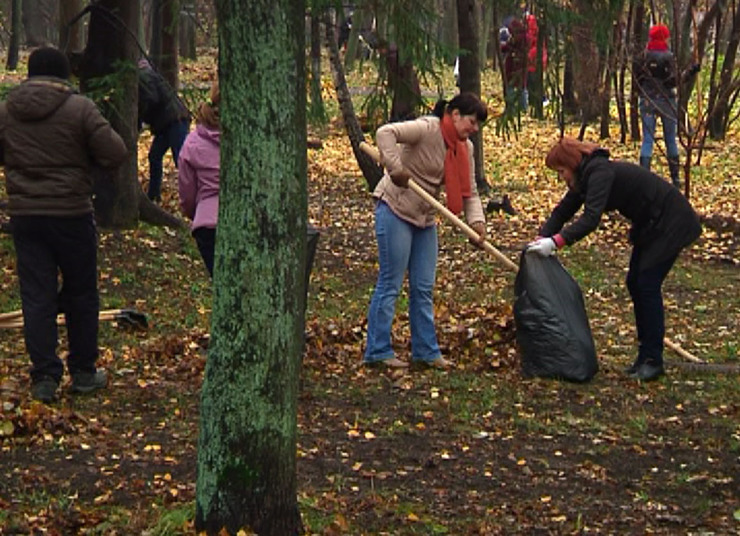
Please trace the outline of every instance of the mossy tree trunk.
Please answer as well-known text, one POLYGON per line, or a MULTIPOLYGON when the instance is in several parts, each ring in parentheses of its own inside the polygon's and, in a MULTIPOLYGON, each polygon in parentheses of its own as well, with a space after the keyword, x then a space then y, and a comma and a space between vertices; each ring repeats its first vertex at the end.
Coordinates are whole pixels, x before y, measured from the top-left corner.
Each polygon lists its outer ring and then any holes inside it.
POLYGON ((196 529, 211 534, 252 532, 265 536, 301 535, 302 527, 297 501, 296 464, 297 398, 302 342, 307 205, 306 180, 306 108, 304 38, 304 0, 218 0, 219 68, 221 91, 221 193, 214 279, 214 295, 210 349, 202 387, 196 499, 196 529))

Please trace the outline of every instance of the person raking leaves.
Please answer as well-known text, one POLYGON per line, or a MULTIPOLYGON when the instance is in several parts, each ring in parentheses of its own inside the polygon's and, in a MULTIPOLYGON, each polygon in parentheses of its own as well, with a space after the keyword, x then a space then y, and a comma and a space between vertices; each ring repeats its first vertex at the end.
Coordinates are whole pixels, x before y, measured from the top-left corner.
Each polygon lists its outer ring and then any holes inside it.
POLYGON ((409 314, 412 360, 436 368, 449 368, 453 363, 441 355, 435 331, 432 293, 435 280, 438 249, 435 209, 407 186, 410 178, 431 194, 437 196, 444 185, 449 210, 457 215, 463 210, 471 228, 479 235, 478 245, 486 238, 485 217, 474 179, 474 152, 469 137, 487 117, 487 109, 477 96, 471 93, 461 93, 448 102, 444 100, 437 102, 432 115, 409 121, 386 124, 377 130, 376 141, 386 173, 372 193, 376 201, 375 216, 375 230, 378 248, 379 274, 368 311, 367 342, 364 357, 364 364, 380 363, 392 367, 408 367, 409 363, 396 357, 391 342, 391 331, 396 302, 407 270, 409 275, 409 314))
POLYGON ((554 254, 558 249, 576 242, 596 229, 604 213, 615 210, 631 221, 630 240, 633 245, 626 282, 633 304, 639 349, 636 360, 625 372, 634 378, 645 381, 655 380, 664 374, 663 345, 665 330, 665 317, 662 293, 662 284, 681 251, 701 235, 701 227, 697 214, 684 196, 668 182, 636 164, 611 160, 607 149, 595 144, 564 136, 550 150, 545 161, 547 167, 558 172, 558 176, 568 186, 568 190, 539 231, 538 238, 527 245, 527 251, 546 256, 554 254), (582 207, 582 212, 576 220, 566 225, 582 207))

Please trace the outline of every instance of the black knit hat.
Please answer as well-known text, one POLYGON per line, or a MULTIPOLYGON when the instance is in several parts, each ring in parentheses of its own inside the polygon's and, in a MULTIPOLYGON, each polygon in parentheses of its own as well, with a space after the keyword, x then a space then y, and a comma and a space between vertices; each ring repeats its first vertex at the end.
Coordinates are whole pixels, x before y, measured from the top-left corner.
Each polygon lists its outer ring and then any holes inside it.
POLYGON ((28 61, 28 77, 41 76, 51 76, 67 80, 70 75, 70 64, 66 55, 58 49, 51 47, 44 47, 35 49, 31 54, 28 61))

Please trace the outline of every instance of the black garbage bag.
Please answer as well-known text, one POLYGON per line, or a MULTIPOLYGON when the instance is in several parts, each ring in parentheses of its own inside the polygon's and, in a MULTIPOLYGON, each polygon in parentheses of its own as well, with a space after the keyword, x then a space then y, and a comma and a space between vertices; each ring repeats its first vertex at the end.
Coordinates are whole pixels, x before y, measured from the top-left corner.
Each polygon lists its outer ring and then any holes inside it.
POLYGON ((554 378, 577 382, 588 382, 599 370, 593 339, 580 288, 555 256, 545 257, 524 251, 520 258, 520 265, 515 284, 516 299, 514 309, 517 342, 521 352, 522 374, 527 377, 537 377, 554 378))

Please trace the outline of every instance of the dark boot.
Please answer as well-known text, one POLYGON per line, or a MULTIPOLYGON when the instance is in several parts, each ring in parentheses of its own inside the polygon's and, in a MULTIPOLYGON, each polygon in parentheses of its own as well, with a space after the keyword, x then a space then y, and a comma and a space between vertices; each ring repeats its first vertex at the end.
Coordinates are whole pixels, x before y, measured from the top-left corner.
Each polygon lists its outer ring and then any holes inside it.
POLYGON ((678 157, 669 157, 668 162, 669 170, 672 184, 678 189, 681 190, 681 184, 679 176, 679 162, 678 157))
POLYGON ((640 166, 648 170, 648 172, 651 168, 651 157, 646 157, 640 156, 639 163, 640 161, 640 166))
POLYGON ((653 381, 658 379, 665 374, 664 367, 662 361, 653 360, 649 360, 638 366, 634 374, 630 375, 634 378, 646 382, 653 381))
POLYGON ((638 358, 628 367, 624 369, 624 373, 630 376, 634 376, 645 360, 644 358, 638 356, 638 358))

